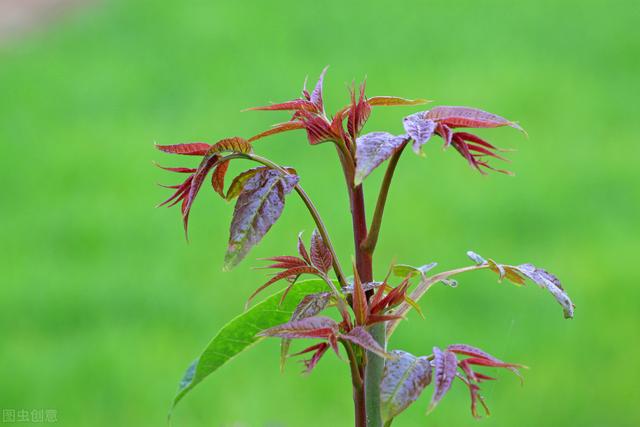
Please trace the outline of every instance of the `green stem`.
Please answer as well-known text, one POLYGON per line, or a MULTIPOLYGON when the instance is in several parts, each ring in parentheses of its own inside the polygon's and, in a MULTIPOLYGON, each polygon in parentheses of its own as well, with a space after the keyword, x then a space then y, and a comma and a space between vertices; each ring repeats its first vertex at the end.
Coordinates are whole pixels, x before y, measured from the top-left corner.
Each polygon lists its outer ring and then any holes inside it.
MULTIPOLYGON (((365 377, 364 381, 365 387, 365 394, 367 413, 367 427, 381 427, 382 423, 380 395, 380 388, 385 362, 383 358, 367 351, 367 363, 365 369, 365 377)), ((369 331, 374 338, 382 347, 386 349, 386 330, 384 322, 372 326, 369 331)))
POLYGON ((377 243, 378 238, 390 186, 396 167, 402 153, 408 142, 407 140, 390 159, 382 182, 373 217, 366 240, 362 243, 362 249, 369 254, 373 254, 377 243))

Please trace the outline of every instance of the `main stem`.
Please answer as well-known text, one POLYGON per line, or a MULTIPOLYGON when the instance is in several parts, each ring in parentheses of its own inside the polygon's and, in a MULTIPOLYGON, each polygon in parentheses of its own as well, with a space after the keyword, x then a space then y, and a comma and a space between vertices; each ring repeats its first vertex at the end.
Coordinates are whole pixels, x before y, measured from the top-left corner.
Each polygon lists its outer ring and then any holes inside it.
MULTIPOLYGON (((380 411, 380 384, 384 367, 384 359, 370 352, 367 352, 364 367, 364 385, 363 390, 354 390, 354 403, 356 407, 356 427, 382 427, 382 421, 380 411), (366 411, 366 423, 362 423, 357 414, 358 408, 364 393, 366 411)), ((373 282, 372 253, 364 249, 364 243, 367 238, 367 229, 364 197, 362 185, 359 185, 349 190, 352 217, 353 223, 356 266, 360 277, 363 282, 373 282)), ((384 322, 372 327, 370 331, 373 336, 382 347, 386 349, 384 322)))

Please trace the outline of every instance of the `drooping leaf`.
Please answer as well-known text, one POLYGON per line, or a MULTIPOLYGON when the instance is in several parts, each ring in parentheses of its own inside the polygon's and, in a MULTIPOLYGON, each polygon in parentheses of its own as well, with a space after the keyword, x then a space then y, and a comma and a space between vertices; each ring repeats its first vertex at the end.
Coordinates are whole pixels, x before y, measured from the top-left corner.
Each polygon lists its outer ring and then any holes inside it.
POLYGON ((412 106, 424 104, 431 102, 425 99, 415 99, 415 100, 392 96, 375 96, 368 99, 369 104, 372 106, 412 106))
POLYGON ((326 289, 325 281, 312 279, 300 283, 300 286, 292 290, 286 300, 280 304, 282 291, 275 294, 233 319, 222 328, 210 342, 204 351, 189 367, 180 383, 178 391, 173 401, 172 408, 189 392, 200 382, 236 356, 262 339, 255 335, 264 330, 289 320, 295 308, 306 294, 322 291, 326 289))
POLYGON ((284 207, 285 196, 292 190, 298 181, 297 175, 282 175, 278 170, 260 170, 247 180, 237 201, 230 230, 230 237, 225 262, 225 269, 229 270, 240 262, 254 245, 258 243, 280 216, 284 207))
POLYGON ((384 358, 392 358, 392 355, 386 352, 364 327, 358 326, 349 331, 349 333, 340 335, 340 338, 351 342, 361 347, 366 350, 384 358))
POLYGON ((412 148, 416 154, 422 154, 422 146, 430 139, 434 132, 436 127, 436 121, 425 118, 425 112, 419 112, 406 117, 403 120, 403 125, 406 132, 413 141, 412 148))
POLYGON ((394 359, 386 361, 380 389, 381 391, 381 409, 383 422, 388 422, 397 416, 419 397, 422 392, 431 382, 432 372, 431 366, 429 360, 425 357, 416 357, 409 353, 399 350, 394 350, 390 352, 394 359))
POLYGON ((356 143, 356 171, 354 179, 354 184, 359 185, 373 170, 390 157, 401 148, 407 140, 406 135, 396 136, 386 132, 373 132, 358 137, 356 143))
MULTIPOLYGON (((477 359, 484 359, 497 364, 495 365, 490 365, 496 367, 505 367, 509 369, 521 379, 523 379, 517 367, 522 367, 521 365, 515 364, 508 364, 484 351, 475 347, 469 345, 463 344, 452 344, 447 347, 447 350, 457 354, 467 355, 477 359)), ((479 374, 475 373, 476 377, 479 374)))
POLYGON ((305 371, 302 373, 309 374, 313 370, 319 361, 329 348, 330 346, 327 342, 321 342, 323 343, 316 344, 306 348, 301 351, 296 353, 290 356, 296 356, 308 353, 313 351, 313 354, 311 358, 307 360, 304 360, 305 367, 305 371))
POLYGON ((182 212, 185 234, 187 233, 189 217, 190 211, 197 195, 207 175, 212 168, 217 165, 220 159, 220 156, 216 154, 206 155, 193 175, 189 189, 183 201, 182 212))
POLYGON ((461 127, 478 128, 491 128, 505 126, 509 126, 521 131, 524 130, 516 123, 508 120, 500 116, 477 109, 469 107, 451 106, 440 106, 427 111, 426 118, 441 122, 451 128, 461 127))
POLYGON ((434 357, 433 361, 434 369, 434 390, 428 411, 432 411, 435 407, 449 390, 456 375, 457 367, 457 359, 455 353, 446 350, 443 351, 437 347, 433 347, 433 353, 434 357))
MULTIPOLYGON (((289 320, 290 321, 299 320, 315 316, 327 308, 331 300, 331 293, 327 292, 323 292, 319 293, 314 293, 305 296, 296 307, 289 320)), ((283 338, 281 344, 281 369, 284 369, 284 365, 289 351, 291 340, 290 338, 283 338)))
POLYGON ((224 184, 226 173, 228 169, 230 161, 226 160, 218 164, 213 173, 212 174, 212 187, 221 197, 225 198, 224 189, 224 184))
POLYGON ((197 142, 193 143, 189 143, 170 145, 156 145, 156 148, 161 151, 172 154, 202 156, 206 154, 210 148, 210 145, 206 143, 197 142))
POLYGON ((335 335, 338 331, 338 324, 331 318, 319 316, 312 317, 291 321, 272 327, 257 334, 262 337, 276 337, 293 339, 296 338, 310 338, 327 339, 331 336, 335 335))
POLYGON ((262 170, 268 170, 267 166, 260 166, 253 168, 249 169, 241 173, 234 178, 228 189, 225 197, 227 200, 231 200, 238 196, 241 192, 246 182, 258 172, 262 170))
POLYGON ((523 264, 516 267, 520 272, 529 278, 541 287, 549 291, 554 297, 558 303, 562 306, 565 318, 573 318, 575 306, 563 288, 558 278, 554 275, 546 271, 531 264, 523 264))
POLYGON ((310 257, 312 264, 319 270, 326 274, 331 269, 333 260, 331 253, 326 245, 320 234, 316 229, 312 234, 311 238, 310 257))

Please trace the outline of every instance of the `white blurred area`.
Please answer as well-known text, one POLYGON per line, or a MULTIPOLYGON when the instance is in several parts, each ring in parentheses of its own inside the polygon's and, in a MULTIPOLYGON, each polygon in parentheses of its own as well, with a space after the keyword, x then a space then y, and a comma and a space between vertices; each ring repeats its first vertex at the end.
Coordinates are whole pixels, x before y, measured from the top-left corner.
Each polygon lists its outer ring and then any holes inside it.
POLYGON ((0 0, 0 42, 6 41, 27 33, 62 17, 68 12, 79 6, 89 3, 91 0, 0 0))

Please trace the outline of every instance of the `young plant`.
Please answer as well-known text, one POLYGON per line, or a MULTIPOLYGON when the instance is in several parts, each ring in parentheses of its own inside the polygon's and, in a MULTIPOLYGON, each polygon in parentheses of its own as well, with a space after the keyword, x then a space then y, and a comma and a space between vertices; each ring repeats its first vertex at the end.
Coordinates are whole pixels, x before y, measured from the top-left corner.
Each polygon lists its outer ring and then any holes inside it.
POLYGON ((235 136, 210 144, 201 142, 156 146, 165 153, 200 157, 198 167, 162 167, 187 176, 182 183, 170 187, 176 191, 160 205, 180 205, 186 234, 191 207, 210 172, 212 188, 226 201, 236 199, 224 267, 226 271, 237 265, 264 236, 282 213, 287 195, 295 192, 307 208, 316 226, 308 250, 300 233, 297 242, 297 254, 267 258, 274 274, 249 297, 245 311, 223 327, 185 373, 171 408, 202 380, 244 350, 265 337, 281 338, 281 364, 291 357, 304 356, 304 373, 310 373, 328 351, 348 362, 352 382, 356 427, 386 427, 432 383, 433 391, 428 410, 433 410, 447 393, 457 378, 470 392, 472 416, 479 417, 478 403, 488 415, 488 409, 480 393, 481 383, 496 379, 480 371, 485 368, 503 368, 520 376, 521 365, 505 362, 480 349, 464 344, 452 344, 442 348, 434 347, 428 355, 416 356, 402 350, 388 350, 389 337, 412 308, 419 310, 417 303, 435 283, 456 286, 453 277, 465 272, 488 269, 515 285, 524 285, 527 278, 551 293, 562 308, 566 318, 573 317, 574 306, 555 276, 530 264, 508 265, 468 252, 472 265, 432 274, 436 262, 419 267, 400 264, 392 265, 387 276, 378 281, 373 277, 372 260, 377 244, 389 188, 399 159, 408 145, 417 155, 423 155, 424 145, 437 136, 444 141, 444 148, 453 147, 469 165, 484 174, 490 171, 509 173, 489 165, 489 158, 503 160, 500 148, 463 129, 509 127, 524 131, 517 123, 481 110, 467 107, 441 106, 409 115, 403 119, 405 134, 397 135, 386 132, 361 133, 373 108, 392 106, 416 106, 429 102, 390 96, 365 96, 365 83, 350 92, 350 102, 331 116, 327 115, 323 99, 323 83, 326 67, 312 91, 303 86, 301 98, 249 110, 290 111, 290 119, 248 139, 235 136), (327 229, 316 207, 301 185, 296 169, 280 165, 255 153, 253 144, 266 137, 293 130, 303 130, 310 145, 325 143, 333 144, 344 173, 353 226, 354 258, 351 279, 336 254, 327 229), (371 222, 367 225, 362 183, 371 172, 388 161, 371 222), (246 160, 258 165, 237 175, 225 189, 225 178, 230 162, 246 160), (250 302, 262 292, 282 282, 285 288, 251 307, 250 302), (294 354, 289 353, 291 340, 314 340, 311 345, 294 354))

